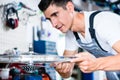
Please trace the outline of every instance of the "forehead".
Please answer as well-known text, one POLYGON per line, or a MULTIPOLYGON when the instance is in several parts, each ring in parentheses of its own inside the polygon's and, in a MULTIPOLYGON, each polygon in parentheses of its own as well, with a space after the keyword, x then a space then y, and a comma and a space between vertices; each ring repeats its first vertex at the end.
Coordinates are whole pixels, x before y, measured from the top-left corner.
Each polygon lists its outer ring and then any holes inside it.
POLYGON ((56 12, 61 10, 62 9, 64 8, 60 7, 59 7, 53 4, 54 5, 50 5, 44 12, 44 14, 47 18, 51 16, 51 14, 55 13, 56 12))

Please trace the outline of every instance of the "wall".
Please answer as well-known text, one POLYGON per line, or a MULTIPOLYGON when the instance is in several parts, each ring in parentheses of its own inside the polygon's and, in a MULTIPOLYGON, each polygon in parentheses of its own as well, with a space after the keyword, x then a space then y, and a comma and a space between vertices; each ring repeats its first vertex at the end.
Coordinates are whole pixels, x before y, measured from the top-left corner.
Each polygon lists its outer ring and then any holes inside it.
MULTIPOLYGON (((6 50, 10 49, 14 49, 12 48, 16 47, 21 51, 25 52, 28 51, 28 46, 30 41, 28 39, 28 34, 29 36, 28 32, 28 28, 32 27, 35 23, 36 25, 36 21, 34 20, 36 17, 33 18, 32 22, 30 22, 30 16, 29 18, 25 16, 30 15, 28 14, 23 14, 24 11, 25 13, 25 11, 29 13, 30 13, 30 11, 26 9, 22 9, 18 11, 19 19, 19 25, 16 29, 12 29, 6 28, 5 24, 6 22, 4 19, 2 12, 3 14, 3 7, 0 7, 0 13, 1 11, 0 16, 0 25, 1 23, 0 28, 0 54, 3 54, 6 50), (26 21, 23 21, 21 20, 24 19, 29 20, 25 22, 28 24, 26 24, 22 23, 26 21)), ((34 0, 1 0, 0 3, 0 5, 4 5, 10 2, 10 3, 12 2, 19 3, 17 2, 22 2, 26 5, 30 5, 28 6, 34 10, 38 9, 37 6, 37 5, 39 1, 37 0, 32 1, 34 0)), ((31 14, 33 14, 32 11, 31 14)))
POLYGON ((0 18, 0 25, 1 23, 0 28, 0 54, 3 54, 6 50, 11 49, 15 48, 13 47, 18 47, 19 50, 23 52, 29 51, 28 50, 29 43, 32 43, 33 33, 32 31, 33 27, 37 27, 41 28, 41 26, 43 26, 44 30, 45 28, 45 34, 41 39, 45 40, 54 41, 58 44, 56 44, 57 46, 58 54, 62 55, 64 49, 64 45, 62 45, 64 42, 64 37, 63 37, 64 35, 60 32, 53 28, 52 29, 52 24, 51 26, 50 22, 46 21, 42 21, 42 25, 41 24, 41 16, 43 16, 43 14, 39 11, 38 6, 38 4, 40 0, 1 0, 0 3, 0 5, 5 5, 5 4, 13 2, 14 3, 18 4, 20 2, 24 3, 26 5, 30 8, 34 10, 36 10, 36 12, 31 11, 27 9, 23 8, 19 10, 18 9, 19 20, 19 24, 18 28, 14 29, 10 29, 6 28, 5 23, 4 25, 5 21, 4 18, 2 12, 3 14, 3 7, 0 7, 0 13, 1 11, 0 18), (50 36, 46 36, 47 33, 50 33, 50 36), (31 16, 33 15, 35 14, 35 16, 31 16))

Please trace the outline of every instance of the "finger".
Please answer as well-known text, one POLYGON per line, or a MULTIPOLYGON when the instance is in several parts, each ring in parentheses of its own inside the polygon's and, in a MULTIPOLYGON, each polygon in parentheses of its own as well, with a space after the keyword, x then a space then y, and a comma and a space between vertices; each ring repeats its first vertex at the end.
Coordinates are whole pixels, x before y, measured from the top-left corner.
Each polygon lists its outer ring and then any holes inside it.
POLYGON ((87 70, 81 69, 82 72, 87 73, 91 73, 93 71, 89 71, 87 70))
POLYGON ((88 69, 88 66, 81 66, 80 68, 85 71, 88 69))
POLYGON ((66 63, 64 64, 63 64, 61 69, 57 71, 60 73, 65 74, 71 74, 74 66, 75 65, 70 63, 66 63))
POLYGON ((72 61, 69 62, 78 63, 76 62, 81 62, 87 59, 85 58, 87 57, 86 54, 82 53, 77 54, 73 55, 76 57, 70 60, 72 61))
POLYGON ((89 66, 89 62, 86 60, 80 63, 79 64, 79 65, 84 66, 89 66))
POLYGON ((71 59, 71 61, 69 62, 75 63, 84 61, 84 57, 79 57, 71 59))
POLYGON ((51 67, 55 67, 60 64, 59 62, 55 62, 50 64, 51 67))
POLYGON ((80 70, 85 73, 89 73, 92 72, 91 69, 90 71, 88 66, 79 66, 80 70))
POLYGON ((71 64, 69 63, 64 63, 62 66, 62 67, 61 71, 65 73, 70 71, 71 68, 71 64))
POLYGON ((62 69, 62 67, 63 63, 60 63, 56 65, 55 68, 57 71, 62 69))

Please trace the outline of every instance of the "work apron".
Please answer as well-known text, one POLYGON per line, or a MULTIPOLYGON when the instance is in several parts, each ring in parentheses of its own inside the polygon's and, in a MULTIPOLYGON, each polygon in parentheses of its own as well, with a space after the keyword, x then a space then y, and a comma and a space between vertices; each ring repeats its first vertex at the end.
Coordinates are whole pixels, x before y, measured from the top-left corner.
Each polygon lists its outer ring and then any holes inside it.
MULTIPOLYGON (((76 39, 79 45, 84 49, 92 54, 97 58, 100 57, 113 56, 113 54, 109 53, 106 51, 101 49, 96 42, 94 38, 92 40, 90 43, 82 43, 81 39, 79 37, 77 32, 73 32, 76 39)), ((104 72, 106 73, 107 80, 120 80, 116 72, 112 71, 108 71, 104 72)))

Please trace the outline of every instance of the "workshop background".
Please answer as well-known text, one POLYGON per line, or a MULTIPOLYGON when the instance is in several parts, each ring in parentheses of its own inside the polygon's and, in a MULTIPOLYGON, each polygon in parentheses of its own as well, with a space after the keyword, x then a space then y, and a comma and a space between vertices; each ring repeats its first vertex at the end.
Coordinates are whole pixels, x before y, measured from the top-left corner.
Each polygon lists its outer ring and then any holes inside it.
MULTIPOLYGON (((1 55, 8 54, 18 54, 28 52, 29 52, 31 47, 34 52, 35 52, 43 54, 51 54, 61 56, 63 55, 65 41, 64 43, 64 34, 57 30, 52 27, 51 23, 47 20, 45 19, 44 15, 38 8, 38 2, 39 4, 40 0, 1 0, 0 3, 0 46, 0 53, 1 55), (13 23, 10 22, 13 21, 13 23)), ((77 10, 85 10, 89 11, 94 10, 109 10, 115 12, 116 14, 120 14, 120 1, 118 0, 73 0, 77 10)), ((105 80, 106 77, 103 71, 97 71, 93 73, 89 74, 85 74, 80 71, 76 65, 73 72, 73 74, 70 78, 66 79, 62 79, 56 71, 47 64, 44 64, 46 71, 49 76, 53 80, 105 80)), ((33 77, 31 78, 26 78, 26 80, 33 80, 32 78, 34 78, 34 80, 41 80, 40 78, 38 79, 36 77, 32 76, 33 77)), ((17 78, 14 78, 14 80, 18 80, 18 76, 17 78)), ((0 65, 1 69, 0 70, 3 68, 1 64, 0 65)), ((43 80, 49 80, 51 80, 47 78, 43 80)), ((14 65, 10 67, 16 67, 14 65)), ((10 79, 8 80, 11 80, 11 76, 10 79)), ((80 49, 81 51, 83 50, 81 49, 80 49)), ((18 69, 17 69, 18 71, 20 70, 18 69)))

